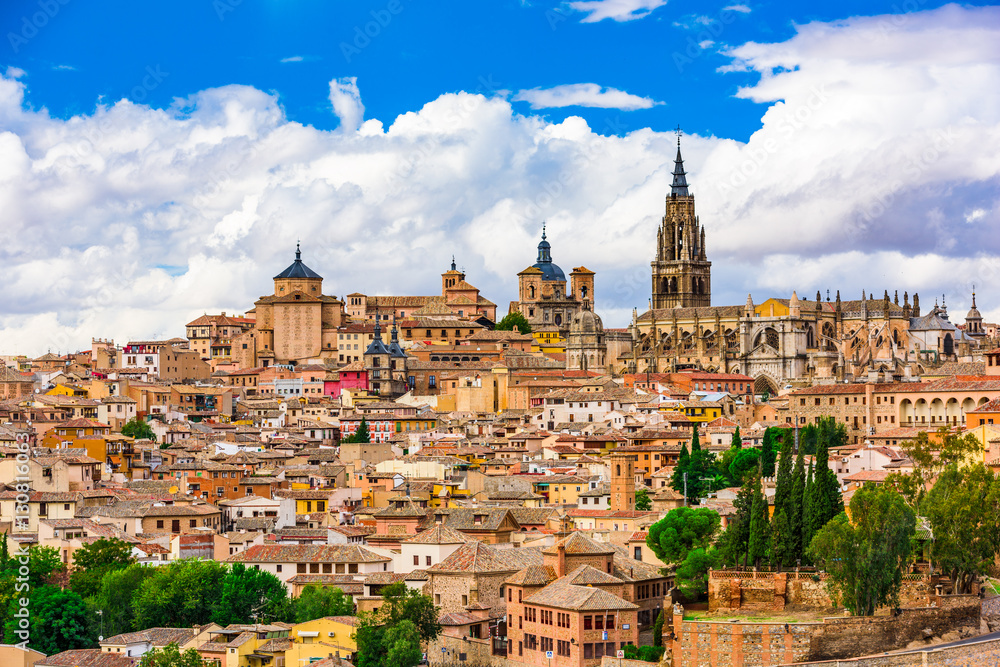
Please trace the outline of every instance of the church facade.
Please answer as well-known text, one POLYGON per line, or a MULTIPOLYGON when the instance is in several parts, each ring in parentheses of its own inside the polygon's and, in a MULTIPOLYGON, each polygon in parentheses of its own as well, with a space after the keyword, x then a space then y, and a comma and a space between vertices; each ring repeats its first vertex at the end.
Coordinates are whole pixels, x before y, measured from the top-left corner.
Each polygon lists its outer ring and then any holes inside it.
POLYGON ((273 278, 274 293, 259 298, 247 315, 255 320, 252 328, 232 339, 232 359, 242 368, 266 367, 273 365, 295 364, 327 358, 336 359, 338 351, 337 329, 346 322, 344 302, 333 296, 323 294, 323 278, 302 262, 300 249, 297 245, 294 262, 273 278))

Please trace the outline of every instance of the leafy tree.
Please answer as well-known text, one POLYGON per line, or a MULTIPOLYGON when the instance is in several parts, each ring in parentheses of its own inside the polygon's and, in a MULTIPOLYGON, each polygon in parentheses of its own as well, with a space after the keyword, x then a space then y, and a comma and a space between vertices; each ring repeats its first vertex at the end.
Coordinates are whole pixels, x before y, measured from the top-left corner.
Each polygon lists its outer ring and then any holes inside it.
POLYGON ((133 601, 145 580, 155 575, 158 569, 134 563, 122 569, 108 571, 102 579, 98 593, 88 600, 91 607, 102 612, 105 637, 141 629, 135 624, 133 601))
POLYGON ((708 585, 708 570, 719 566, 721 554, 717 549, 710 547, 706 548, 698 548, 689 552, 675 571, 675 585, 687 598, 694 599, 706 593, 708 585))
POLYGON ((353 442, 360 443, 370 443, 370 434, 369 427, 366 420, 363 417, 355 434, 353 442))
POLYGON ((386 664, 395 667, 415 667, 422 659, 420 636, 414 623, 408 620, 403 620, 397 624, 387 627, 384 634, 384 640, 386 644, 386 664))
POLYGON ((340 588, 332 587, 307 586, 297 600, 295 607, 296 615, 296 621, 300 623, 328 616, 344 616, 353 615, 354 609, 352 598, 344 593, 340 588))
POLYGON ((661 609, 653 626, 653 646, 663 646, 663 627, 665 622, 664 611, 665 610, 661 609))
POLYGON ((954 463, 946 468, 921 503, 921 513, 929 520, 934 537, 930 552, 931 560, 951 577, 955 593, 971 593, 973 581, 979 576, 990 572, 1000 550, 1000 482, 986 466, 980 463, 960 468, 954 463))
POLYGON ((55 585, 61 587, 65 584, 66 572, 66 565, 62 561, 58 549, 53 547, 31 546, 29 550, 29 584, 32 589, 39 588, 46 585, 55 585))
POLYGON ((679 563, 685 559, 689 551, 699 548, 704 548, 711 544, 721 522, 720 516, 716 511, 706 508, 681 507, 670 511, 664 518, 650 526, 646 541, 648 546, 660 560, 667 564, 679 563))
POLYGON ((652 503, 646 488, 640 488, 635 491, 635 510, 640 511, 650 511, 652 508, 652 503))
MULTIPOLYGON (((73 649, 88 648, 94 645, 94 638, 90 633, 88 627, 89 618, 85 603, 79 595, 71 591, 65 591, 49 584, 31 589, 28 621, 30 634, 29 647, 49 655, 73 649)), ((5 640, 8 645, 19 641, 15 632, 18 628, 18 620, 13 615, 16 607, 21 608, 16 597, 11 603, 5 628, 5 640)))
POLYGON ((143 581, 132 601, 136 628, 161 627, 189 627, 210 622, 218 604, 227 567, 215 561, 191 560, 178 561, 155 568, 154 575, 143 581))
POLYGON ((817 427, 813 424, 808 424, 799 431, 799 451, 801 451, 806 455, 811 456, 815 455, 816 450, 817 432, 817 427))
POLYGON ((729 474, 732 480, 737 484, 742 485, 757 469, 761 462, 761 452, 756 449, 739 449, 733 458, 729 468, 729 474))
POLYGON ((856 491, 850 503, 850 521, 843 512, 824 526, 814 537, 808 549, 809 556, 829 573, 828 587, 832 595, 856 616, 872 616, 878 607, 898 604, 903 568, 911 551, 910 541, 914 534, 916 520, 914 512, 896 490, 888 486, 874 487, 866 485, 856 491))
POLYGON ((268 623, 285 620, 289 610, 289 605, 286 586, 276 576, 263 570, 248 568, 242 563, 234 563, 224 576, 222 582, 221 598, 212 615, 212 620, 223 626, 234 624, 268 623))
POLYGON ((694 504, 711 490, 711 484, 710 480, 714 480, 715 467, 715 459, 714 454, 701 448, 697 424, 695 424, 689 452, 682 449, 671 480, 671 488, 680 493, 684 493, 685 487, 684 474, 687 473, 687 498, 689 503, 694 504))
POLYGON ((731 449, 738 450, 742 448, 742 438, 739 426, 737 425, 733 434, 731 442, 731 449))
POLYGON ((144 420, 134 417, 121 427, 121 434, 125 436, 132 437, 136 439, 143 439, 155 441, 156 437, 150 425, 144 420))
POLYGON ((803 535, 803 522, 806 476, 803 451, 801 446, 796 455, 795 462, 792 473, 792 479, 791 492, 787 502, 788 528, 788 553, 789 565, 794 560, 802 559, 804 550, 803 535))
POLYGON ((101 538, 76 550, 73 555, 74 567, 70 577, 70 588, 85 598, 91 597, 100 591, 103 578, 111 571, 122 569, 135 562, 135 558, 131 555, 132 546, 128 542, 115 538, 101 538))
POLYGON ((524 316, 519 312, 509 314, 500 320, 495 326, 495 330, 500 331, 512 331, 516 328, 519 333, 524 334, 530 334, 532 330, 530 324, 524 316))
MULTIPOLYGON (((411 645, 416 642, 417 650, 416 661, 420 659, 419 647, 423 643, 432 641, 442 632, 438 619, 438 610, 429 596, 419 593, 400 582, 386 587, 381 591, 384 602, 375 612, 363 612, 358 615, 354 637, 358 649, 356 667, 398 667, 392 660, 408 660, 412 658, 411 645), (412 625, 413 633, 407 627, 412 625), (394 650, 391 660, 389 653, 394 650), (398 630, 402 626, 405 630, 398 630)), ((415 663, 407 663, 407 667, 411 667, 415 663)))
POLYGON ((761 470, 759 467, 758 475, 754 477, 752 484, 753 496, 751 507, 749 544, 748 549, 748 559, 754 563, 755 567, 759 567, 762 560, 766 557, 770 541, 770 532, 768 503, 761 487, 761 470))
POLYGON ((176 643, 171 643, 161 649, 154 648, 144 654, 140 660, 138 667, 208 667, 208 664, 195 649, 191 648, 182 653, 176 643))
POLYGON ((631 660, 638 660, 653 663, 659 663, 664 651, 664 647, 660 645, 648 646, 635 646, 631 644, 626 644, 623 649, 625 653, 625 658, 631 660))
POLYGON ((958 435, 950 431, 949 427, 943 427, 937 431, 934 442, 926 432, 919 433, 915 438, 901 443, 901 448, 913 462, 914 469, 911 473, 905 474, 896 473, 888 477, 887 482, 896 486, 910 505, 915 508, 919 506, 920 502, 933 481, 939 478, 949 465, 961 465, 983 451, 983 446, 973 434, 958 435))

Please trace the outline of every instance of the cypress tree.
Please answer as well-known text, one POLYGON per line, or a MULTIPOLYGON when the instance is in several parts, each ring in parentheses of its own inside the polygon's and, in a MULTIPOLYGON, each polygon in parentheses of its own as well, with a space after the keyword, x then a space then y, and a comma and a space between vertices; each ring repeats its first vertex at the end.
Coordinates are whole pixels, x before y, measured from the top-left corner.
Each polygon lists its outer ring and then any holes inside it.
POLYGON ((765 431, 762 444, 760 457, 762 468, 762 476, 769 478, 774 477, 775 473, 775 463, 777 455, 775 444, 776 434, 776 430, 772 427, 768 427, 765 431))
POLYGON ((803 524, 804 497, 806 477, 803 452, 800 448, 796 456, 792 477, 791 492, 787 502, 789 527, 788 531, 789 545, 789 556, 790 562, 796 559, 801 559, 803 555, 803 546, 802 542, 803 524))
POLYGON ((732 436, 731 444, 731 448, 738 450, 742 448, 742 438, 738 424, 732 436))
POLYGON ((791 555, 792 542, 790 538, 790 525, 787 510, 784 508, 776 511, 774 518, 771 524, 771 561, 780 571, 782 567, 791 564, 791 555))
MULTIPOLYGON (((685 491, 685 486, 683 477, 684 473, 689 473, 690 479, 690 467, 691 457, 686 447, 682 447, 681 451, 679 455, 677 464, 674 468, 673 474, 671 478, 671 488, 682 495, 685 491)), ((691 489, 690 480, 689 478, 688 493, 691 489)))
POLYGON ((753 476, 748 476, 734 501, 735 514, 726 531, 731 534, 728 543, 730 550, 730 560, 738 565, 741 556, 746 566, 750 535, 750 528, 754 495, 753 476))
POLYGON ((755 567, 759 567, 762 559, 767 555, 767 551, 770 541, 770 534, 768 518, 768 505, 761 486, 761 469, 758 469, 758 473, 753 479, 753 499, 751 509, 750 530, 748 554, 749 560, 753 561, 755 567))
POLYGON ((803 496, 802 535, 802 548, 803 556, 807 552, 813 536, 815 532, 814 527, 813 519, 815 512, 815 484, 813 464, 811 461, 805 479, 805 484, 803 496))
POLYGON ((792 443, 791 438, 786 438, 782 445, 776 476, 776 488, 774 505, 775 507, 775 517, 780 510, 785 509, 787 513, 789 501, 791 497, 793 480, 792 475, 793 462, 792 443))

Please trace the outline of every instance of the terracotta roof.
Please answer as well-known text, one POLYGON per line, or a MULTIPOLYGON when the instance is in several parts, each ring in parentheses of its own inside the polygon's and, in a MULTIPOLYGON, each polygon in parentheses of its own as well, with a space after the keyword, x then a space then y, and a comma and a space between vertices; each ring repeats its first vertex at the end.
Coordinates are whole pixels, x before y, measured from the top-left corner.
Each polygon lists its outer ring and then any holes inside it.
POLYGON ((582 611, 595 610, 637 610, 638 606, 621 598, 603 589, 587 586, 573 585, 567 581, 569 576, 559 580, 526 598, 524 602, 543 606, 582 611))
POLYGON ((465 544, 454 552, 446 559, 428 569, 430 573, 447 572, 466 572, 470 573, 485 572, 515 572, 527 566, 541 564, 542 559, 540 550, 533 548, 501 549, 495 548, 478 541, 473 541, 465 544))
POLYGON ((437 525, 432 528, 424 531, 406 541, 415 544, 463 544, 469 541, 468 537, 444 525, 437 525))
POLYGON ((559 546, 564 546, 566 555, 579 554, 590 554, 594 555, 609 554, 614 554, 614 549, 610 545, 599 543, 579 532, 573 532, 568 536, 559 540, 553 545, 544 549, 542 553, 549 555, 557 555, 559 546))
POLYGON ((554 568, 543 565, 533 565, 522 569, 516 574, 506 579, 503 583, 520 586, 539 586, 546 585, 553 581, 557 578, 554 568))
POLYGON ((359 563, 386 562, 391 560, 359 545, 256 545, 227 559, 228 562, 258 563, 314 562, 359 563))

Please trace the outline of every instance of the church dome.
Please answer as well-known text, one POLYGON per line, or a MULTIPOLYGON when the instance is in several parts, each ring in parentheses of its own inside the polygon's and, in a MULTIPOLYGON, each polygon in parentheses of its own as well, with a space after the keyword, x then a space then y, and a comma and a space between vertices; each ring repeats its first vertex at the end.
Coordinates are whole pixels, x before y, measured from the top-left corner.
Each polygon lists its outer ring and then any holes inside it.
POLYGON ((589 309, 585 309, 578 312, 574 317, 571 323, 570 330, 570 334, 594 334, 603 332, 603 324, 601 318, 593 311, 589 309))
POLYGON ((546 238, 545 227, 543 223, 543 230, 542 239, 538 246, 538 256, 536 262, 533 266, 542 272, 542 279, 545 281, 558 281, 565 282, 566 278, 563 270, 552 262, 551 253, 551 247, 546 238))
POLYGON ((303 263, 301 259, 301 253, 298 242, 297 244, 294 262, 290 265, 282 272, 273 278, 276 280, 281 279, 304 279, 322 279, 320 275, 315 272, 303 263))

